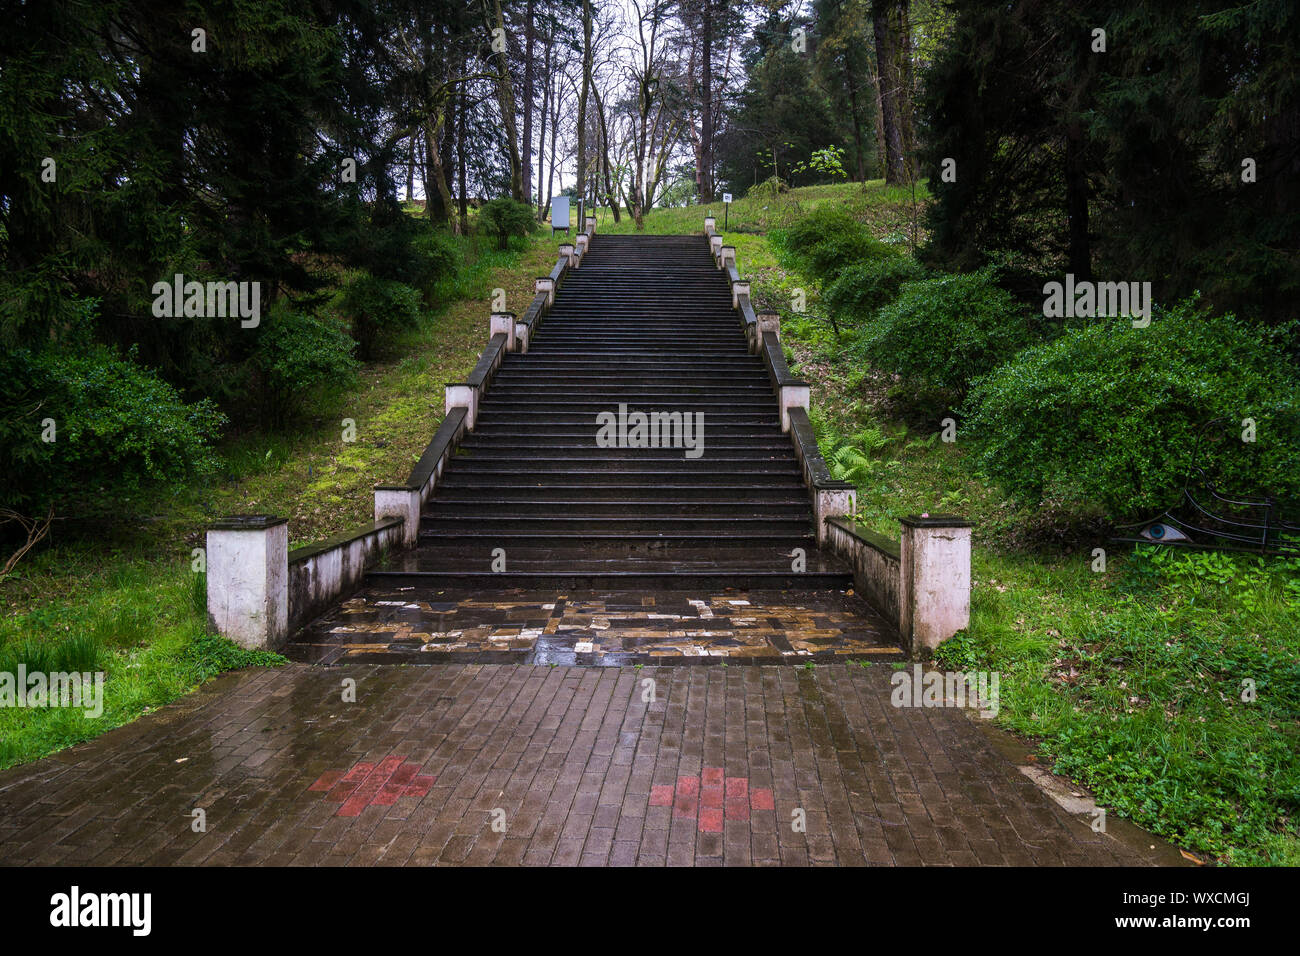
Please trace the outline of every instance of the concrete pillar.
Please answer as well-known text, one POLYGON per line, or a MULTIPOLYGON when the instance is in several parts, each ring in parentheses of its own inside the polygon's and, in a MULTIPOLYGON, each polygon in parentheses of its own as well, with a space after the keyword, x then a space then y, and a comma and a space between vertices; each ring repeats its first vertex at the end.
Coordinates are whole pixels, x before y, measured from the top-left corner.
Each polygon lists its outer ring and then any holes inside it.
POLYGON ((478 398, 478 390, 474 386, 463 383, 448 383, 445 388, 445 412, 457 407, 465 407, 467 411, 466 418, 466 429, 472 430, 476 421, 478 398))
POLYGON ((375 485, 374 490, 374 517, 376 521, 389 517, 400 517, 404 523, 402 541, 403 547, 415 547, 418 543, 421 507, 421 493, 419 488, 413 488, 403 485, 375 485))
POLYGON ((739 308, 739 304, 740 296, 750 296, 751 284, 749 281, 738 281, 733 283, 731 288, 732 296, 733 308, 739 308))
POLYGON ((528 349, 529 335, 529 327, 524 323, 520 322, 516 322, 515 329, 515 339, 518 351, 522 353, 526 353, 528 349))
POLYGON ((535 281, 535 293, 545 293, 547 297, 547 306, 553 305, 555 293, 555 281, 548 277, 538 277, 535 281))
POLYGON ((711 216, 705 218, 704 225, 705 235, 712 236, 716 231, 716 219, 711 216))
POLYGON ((507 335, 507 351, 516 351, 516 315, 512 312, 493 312, 490 316, 489 340, 498 333, 503 333, 507 335))
POLYGON ((842 483, 845 487, 818 488, 814 490, 814 512, 817 540, 820 547, 826 544, 829 532, 826 521, 829 517, 850 516, 856 512, 856 490, 846 483, 842 483))
POLYGON ((779 337, 780 329, 780 314, 772 311, 764 311, 756 313, 758 329, 758 333, 760 337, 766 332, 771 332, 775 334, 779 337))
POLYGON ((585 217, 585 232, 590 236, 594 236, 596 233, 596 218, 592 216, 585 217))
POLYGON ((206 566, 208 622, 221 634, 248 649, 276 649, 287 639, 289 622, 288 587, 288 538, 287 519, 266 515, 238 515, 225 518, 212 526, 206 533, 206 566))
POLYGON ((574 260, 572 264, 574 268, 580 267, 582 259, 586 254, 588 250, 588 239, 585 234, 581 234, 576 237, 575 244, 576 244, 574 260))
POLYGON ((723 243, 723 238, 716 234, 710 237, 710 252, 717 263, 723 243))
POLYGON ((915 657, 928 658, 941 643, 969 626, 971 571, 971 522, 953 515, 909 515, 899 520, 902 526, 900 569, 900 638, 915 657))
POLYGON ((789 408, 800 407, 807 413, 810 403, 810 386, 805 383, 799 382, 797 383, 781 385, 779 391, 782 431, 790 432, 789 408))
POLYGON ((729 265, 735 265, 735 246, 720 246, 718 254, 719 258, 718 264, 720 269, 724 269, 729 265))
POLYGON ((573 267, 575 263, 575 245, 568 243, 559 244, 559 256, 565 259, 570 267, 573 267))

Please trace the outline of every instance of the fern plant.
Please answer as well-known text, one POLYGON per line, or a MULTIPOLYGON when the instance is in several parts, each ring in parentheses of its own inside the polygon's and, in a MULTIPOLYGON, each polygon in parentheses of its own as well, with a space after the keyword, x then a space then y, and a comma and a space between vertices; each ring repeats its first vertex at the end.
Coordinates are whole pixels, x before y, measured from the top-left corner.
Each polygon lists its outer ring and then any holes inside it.
POLYGON ((893 441, 879 425, 873 423, 866 425, 850 436, 844 435, 826 420, 820 410, 814 409, 810 420, 819 445, 822 449, 829 470, 834 478, 851 482, 856 485, 864 485, 877 477, 884 463, 876 455, 893 441))
POLYGON ((869 457, 851 444, 845 444, 832 449, 827 457, 829 470, 834 478, 850 482, 855 485, 865 484, 875 476, 880 462, 869 457))

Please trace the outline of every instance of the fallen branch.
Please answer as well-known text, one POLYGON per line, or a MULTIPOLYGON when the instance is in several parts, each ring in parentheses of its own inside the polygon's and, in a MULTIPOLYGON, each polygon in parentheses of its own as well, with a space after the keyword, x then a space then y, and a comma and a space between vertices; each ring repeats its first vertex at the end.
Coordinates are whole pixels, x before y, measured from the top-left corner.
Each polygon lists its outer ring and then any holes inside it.
POLYGON ((4 580, 23 557, 29 551, 48 534, 54 515, 54 510, 52 505, 45 519, 29 518, 9 509, 0 509, 0 527, 16 522, 21 527, 27 538, 26 542, 8 558, 0 572, 0 583, 4 580))

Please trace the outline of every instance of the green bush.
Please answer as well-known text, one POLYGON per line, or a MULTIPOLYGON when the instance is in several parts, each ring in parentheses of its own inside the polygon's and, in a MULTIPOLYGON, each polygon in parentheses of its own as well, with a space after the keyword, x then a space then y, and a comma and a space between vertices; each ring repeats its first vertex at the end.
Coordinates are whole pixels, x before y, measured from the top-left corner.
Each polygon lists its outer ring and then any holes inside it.
POLYGON ((1242 494, 1268 492, 1300 499, 1300 430, 1296 415, 1300 381, 1280 347, 1230 315, 1212 316, 1197 310, 1194 300, 1155 313, 1148 328, 1135 330, 1128 320, 1115 319, 1066 332, 1060 339, 1029 349, 975 385, 965 405, 980 467, 1013 497, 1033 505, 1047 497, 1102 506, 1118 519, 1175 503, 1198 447, 1200 464, 1223 489, 1242 494), (1239 440, 1245 418, 1255 419, 1257 440, 1250 444, 1239 440), (1226 418, 1227 426, 1216 430, 1221 441, 1205 441, 1205 425, 1226 418))
POLYGON ((900 254, 888 244, 873 239, 867 227, 844 211, 831 206, 821 206, 800 219, 787 229, 774 232, 773 236, 780 249, 799 269, 815 279, 826 279, 839 270, 854 263, 890 259, 900 254))
POLYGON ((484 229, 497 237, 499 250, 507 250, 511 236, 526 236, 537 229, 538 224, 534 209, 530 205, 518 202, 509 198, 499 198, 486 203, 479 209, 479 221, 484 229))
POLYGON ((420 293, 410 286, 399 282, 364 274, 349 283, 344 292, 342 306, 352 323, 352 336, 357 342, 360 357, 365 360, 373 359, 377 343, 399 330, 416 326, 420 313, 420 293))
POLYGON ((420 291, 425 307, 437 306, 437 288, 457 275, 461 264, 461 255, 453 238, 444 232, 430 228, 418 236, 414 243, 418 266, 410 284, 420 291))
POLYGON ((995 283, 991 269, 971 273, 954 274, 902 284, 898 299, 878 310, 854 346, 853 350, 873 367, 900 376, 905 386, 923 392, 944 392, 957 397, 964 394, 973 380, 1007 361, 1030 342, 1029 320, 1023 307, 995 283))
POLYGON ((271 309, 262 326, 255 358, 260 374, 263 400, 263 417, 273 425, 282 426, 324 389, 350 384, 360 363, 352 355, 356 344, 341 328, 310 315, 295 313, 282 303, 277 303, 271 309))
POLYGON ((859 325, 871 318, 875 311, 893 301, 898 295, 903 283, 922 279, 925 274, 924 268, 912 258, 901 255, 851 264, 845 267, 822 293, 822 301, 835 319, 847 325, 859 325))
POLYGON ((104 346, 82 344, 75 354, 50 348, 36 353, 22 348, 0 354, 0 381, 5 382, 0 401, 0 500, 9 508, 34 511, 93 499, 108 503, 100 488, 133 489, 148 481, 177 481, 210 473, 217 463, 209 447, 227 420, 209 399, 187 405, 177 391, 152 370, 136 364, 134 349, 123 359, 104 346))

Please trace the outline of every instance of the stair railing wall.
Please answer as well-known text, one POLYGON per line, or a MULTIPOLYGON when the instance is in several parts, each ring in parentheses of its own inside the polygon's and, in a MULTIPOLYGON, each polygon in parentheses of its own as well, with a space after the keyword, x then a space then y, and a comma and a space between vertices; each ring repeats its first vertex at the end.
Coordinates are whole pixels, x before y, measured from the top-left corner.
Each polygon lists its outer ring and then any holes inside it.
POLYGON ((524 352, 570 269, 578 269, 595 236, 595 219, 589 216, 574 244, 561 243, 557 260, 549 275, 535 279, 535 295, 521 318, 506 310, 489 314, 488 344, 465 381, 445 384, 445 417, 405 483, 374 486, 374 521, 325 541, 290 550, 287 519, 269 515, 232 515, 215 523, 207 530, 205 554, 208 620, 212 628, 247 648, 280 648, 294 632, 360 587, 365 573, 391 551, 417 545, 422 509, 464 435, 476 425, 479 403, 508 352, 524 352))
POLYGON ((735 260, 735 247, 726 245, 713 217, 706 217, 703 228, 716 266, 726 274, 731 287, 733 306, 738 312, 751 352, 762 356, 779 397, 782 429, 791 435, 812 502, 818 544, 843 558, 853 568, 855 588, 879 613, 897 626, 902 644, 917 657, 928 657, 941 643, 969 626, 971 522, 954 515, 913 515, 900 519, 901 536, 897 544, 854 521, 856 491, 850 483, 833 479, 820 452, 809 418, 810 386, 790 373, 780 342, 780 316, 774 312, 755 313, 751 299, 751 283, 741 279, 735 260))

